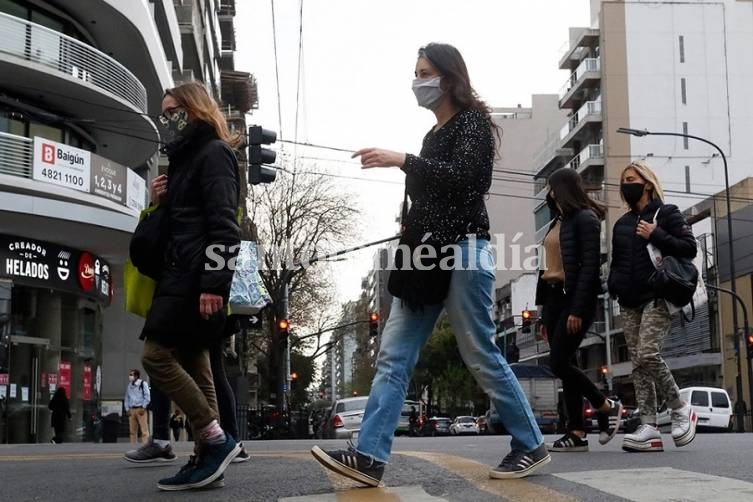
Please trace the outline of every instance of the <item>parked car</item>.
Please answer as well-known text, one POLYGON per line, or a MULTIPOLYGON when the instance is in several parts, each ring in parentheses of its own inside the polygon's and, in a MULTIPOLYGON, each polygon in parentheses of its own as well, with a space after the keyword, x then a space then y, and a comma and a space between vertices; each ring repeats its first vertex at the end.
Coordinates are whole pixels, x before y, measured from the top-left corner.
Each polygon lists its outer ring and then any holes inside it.
MULTIPOLYGON (((680 398, 689 403, 698 416, 698 428, 702 430, 706 429, 713 430, 730 430, 732 421, 732 406, 728 393, 724 389, 712 387, 689 387, 680 390, 680 398)), ((671 412, 663 405, 657 416, 658 427, 671 426, 671 412)))
POLYGON ((335 402, 328 412, 326 421, 323 428, 322 437, 328 439, 350 439, 354 431, 360 430, 361 423, 368 398, 367 396, 340 399, 335 402))
POLYGON ((479 431, 475 418, 471 416, 457 416, 450 426, 450 434, 455 435, 469 434, 473 434, 478 435, 479 431))
POLYGON ((421 436, 442 436, 450 434, 450 427, 452 420, 447 417, 430 417, 423 425, 421 429, 421 436))

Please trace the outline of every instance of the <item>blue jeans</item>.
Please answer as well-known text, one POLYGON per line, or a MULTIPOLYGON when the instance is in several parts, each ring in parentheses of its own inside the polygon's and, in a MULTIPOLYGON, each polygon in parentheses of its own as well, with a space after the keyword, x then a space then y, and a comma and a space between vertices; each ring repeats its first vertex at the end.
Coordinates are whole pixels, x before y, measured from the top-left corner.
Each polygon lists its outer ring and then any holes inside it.
POLYGON ((390 455, 394 435, 413 370, 417 362, 420 351, 431 335, 437 319, 444 308, 454 331, 462 358, 480 386, 489 396, 505 427, 512 437, 511 448, 532 451, 544 442, 527 399, 518 381, 494 341, 496 329, 492 314, 494 280, 494 258, 486 240, 458 242, 462 252, 462 270, 454 269, 448 294, 443 305, 426 306, 420 311, 412 311, 397 298, 393 300, 391 311, 383 332, 376 370, 358 439, 357 451, 385 463, 390 455), (476 270, 466 270, 470 259, 477 264, 476 270))

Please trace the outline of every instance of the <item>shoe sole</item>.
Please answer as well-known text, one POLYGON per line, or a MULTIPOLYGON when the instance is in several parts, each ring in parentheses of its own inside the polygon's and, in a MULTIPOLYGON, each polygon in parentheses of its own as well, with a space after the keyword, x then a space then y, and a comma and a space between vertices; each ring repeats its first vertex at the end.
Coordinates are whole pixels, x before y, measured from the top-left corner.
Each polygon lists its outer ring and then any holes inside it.
POLYGON ((601 437, 598 442, 602 445, 606 445, 609 442, 615 437, 619 430, 622 423, 623 406, 621 402, 619 405, 616 424, 612 432, 609 436, 608 439, 602 442, 601 437))
POLYGON ((124 456, 124 460, 133 463, 139 464, 160 463, 171 463, 177 461, 177 456, 170 459, 166 458, 155 458, 143 460, 134 459, 124 456))
POLYGON ((551 445, 547 445, 547 450, 550 452, 589 452, 589 445, 582 446, 566 447, 558 447, 551 445))
POLYGON ((664 452, 663 443, 661 440, 655 440, 644 442, 632 441, 628 439, 624 439, 622 447, 623 450, 629 452, 664 452))
POLYGON ((158 489, 165 491, 178 491, 201 488, 210 485, 222 475, 232 461, 232 459, 236 457, 240 451, 240 446, 236 443, 235 447, 229 452, 224 460, 213 474, 198 482, 184 485, 163 485, 158 483, 158 489))
POLYGON ((686 446, 691 443, 694 439, 696 435, 696 431, 697 427, 698 417, 695 411, 691 411, 690 426, 689 430, 684 434, 678 438, 673 438, 674 442, 677 447, 681 447, 686 446))
POLYGON ((523 470, 511 472, 503 472, 492 469, 489 473, 490 478, 495 479, 517 479, 527 477, 546 465, 551 462, 551 456, 547 455, 546 457, 535 463, 523 470))
POLYGON ((364 474, 359 471, 337 461, 331 457, 318 446, 314 446, 311 450, 311 454, 325 467, 337 473, 353 480, 368 485, 366 486, 376 487, 380 486, 381 481, 364 474))
POLYGON ((231 462, 232 464, 243 463, 247 462, 251 460, 251 458, 250 456, 244 457, 236 456, 231 462))

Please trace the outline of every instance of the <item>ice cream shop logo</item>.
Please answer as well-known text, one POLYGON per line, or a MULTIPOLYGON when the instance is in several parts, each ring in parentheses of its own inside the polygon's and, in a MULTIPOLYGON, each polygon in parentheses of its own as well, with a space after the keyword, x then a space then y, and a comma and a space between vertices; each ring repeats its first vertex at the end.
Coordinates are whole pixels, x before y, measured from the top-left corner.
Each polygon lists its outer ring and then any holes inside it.
POLYGON ((31 241, 19 241, 11 241, 8 245, 9 256, 4 261, 4 275, 8 276, 21 277, 43 280, 49 279, 49 265, 45 263, 45 258, 47 254, 45 247, 38 243, 31 241))
POLYGON ((78 283, 85 292, 89 292, 93 290, 95 282, 95 271, 94 260, 91 254, 87 252, 83 252, 79 258, 78 275, 78 283))

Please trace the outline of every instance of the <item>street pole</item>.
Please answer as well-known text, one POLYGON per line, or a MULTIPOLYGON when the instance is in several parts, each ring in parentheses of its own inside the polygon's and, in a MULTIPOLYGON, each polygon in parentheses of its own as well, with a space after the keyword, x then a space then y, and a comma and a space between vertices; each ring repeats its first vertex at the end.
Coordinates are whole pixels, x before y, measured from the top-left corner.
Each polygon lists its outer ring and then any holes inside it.
MULTIPOLYGON (((735 261, 734 252, 732 215, 728 165, 726 157, 722 149, 714 143, 704 138, 688 134, 672 132, 657 132, 628 128, 618 128, 617 133, 628 134, 639 137, 649 135, 682 137, 696 140, 707 144, 718 150, 723 162, 725 182, 726 215, 729 247, 728 254, 730 278, 730 293, 737 298, 735 261)), ((734 300, 732 303, 733 337, 734 348, 737 356, 737 375, 736 384, 737 398, 743 401, 742 374, 742 356, 740 346, 740 335, 737 309, 737 305, 734 300)), ((748 381, 750 395, 753 396, 753 382, 748 381)), ((753 398, 750 403, 749 410, 753 405, 753 398)))
POLYGON ((603 294, 605 333, 605 343, 607 371, 607 385, 610 396, 613 394, 613 379, 612 366, 611 343, 611 334, 610 311, 610 298, 608 293, 603 294))

